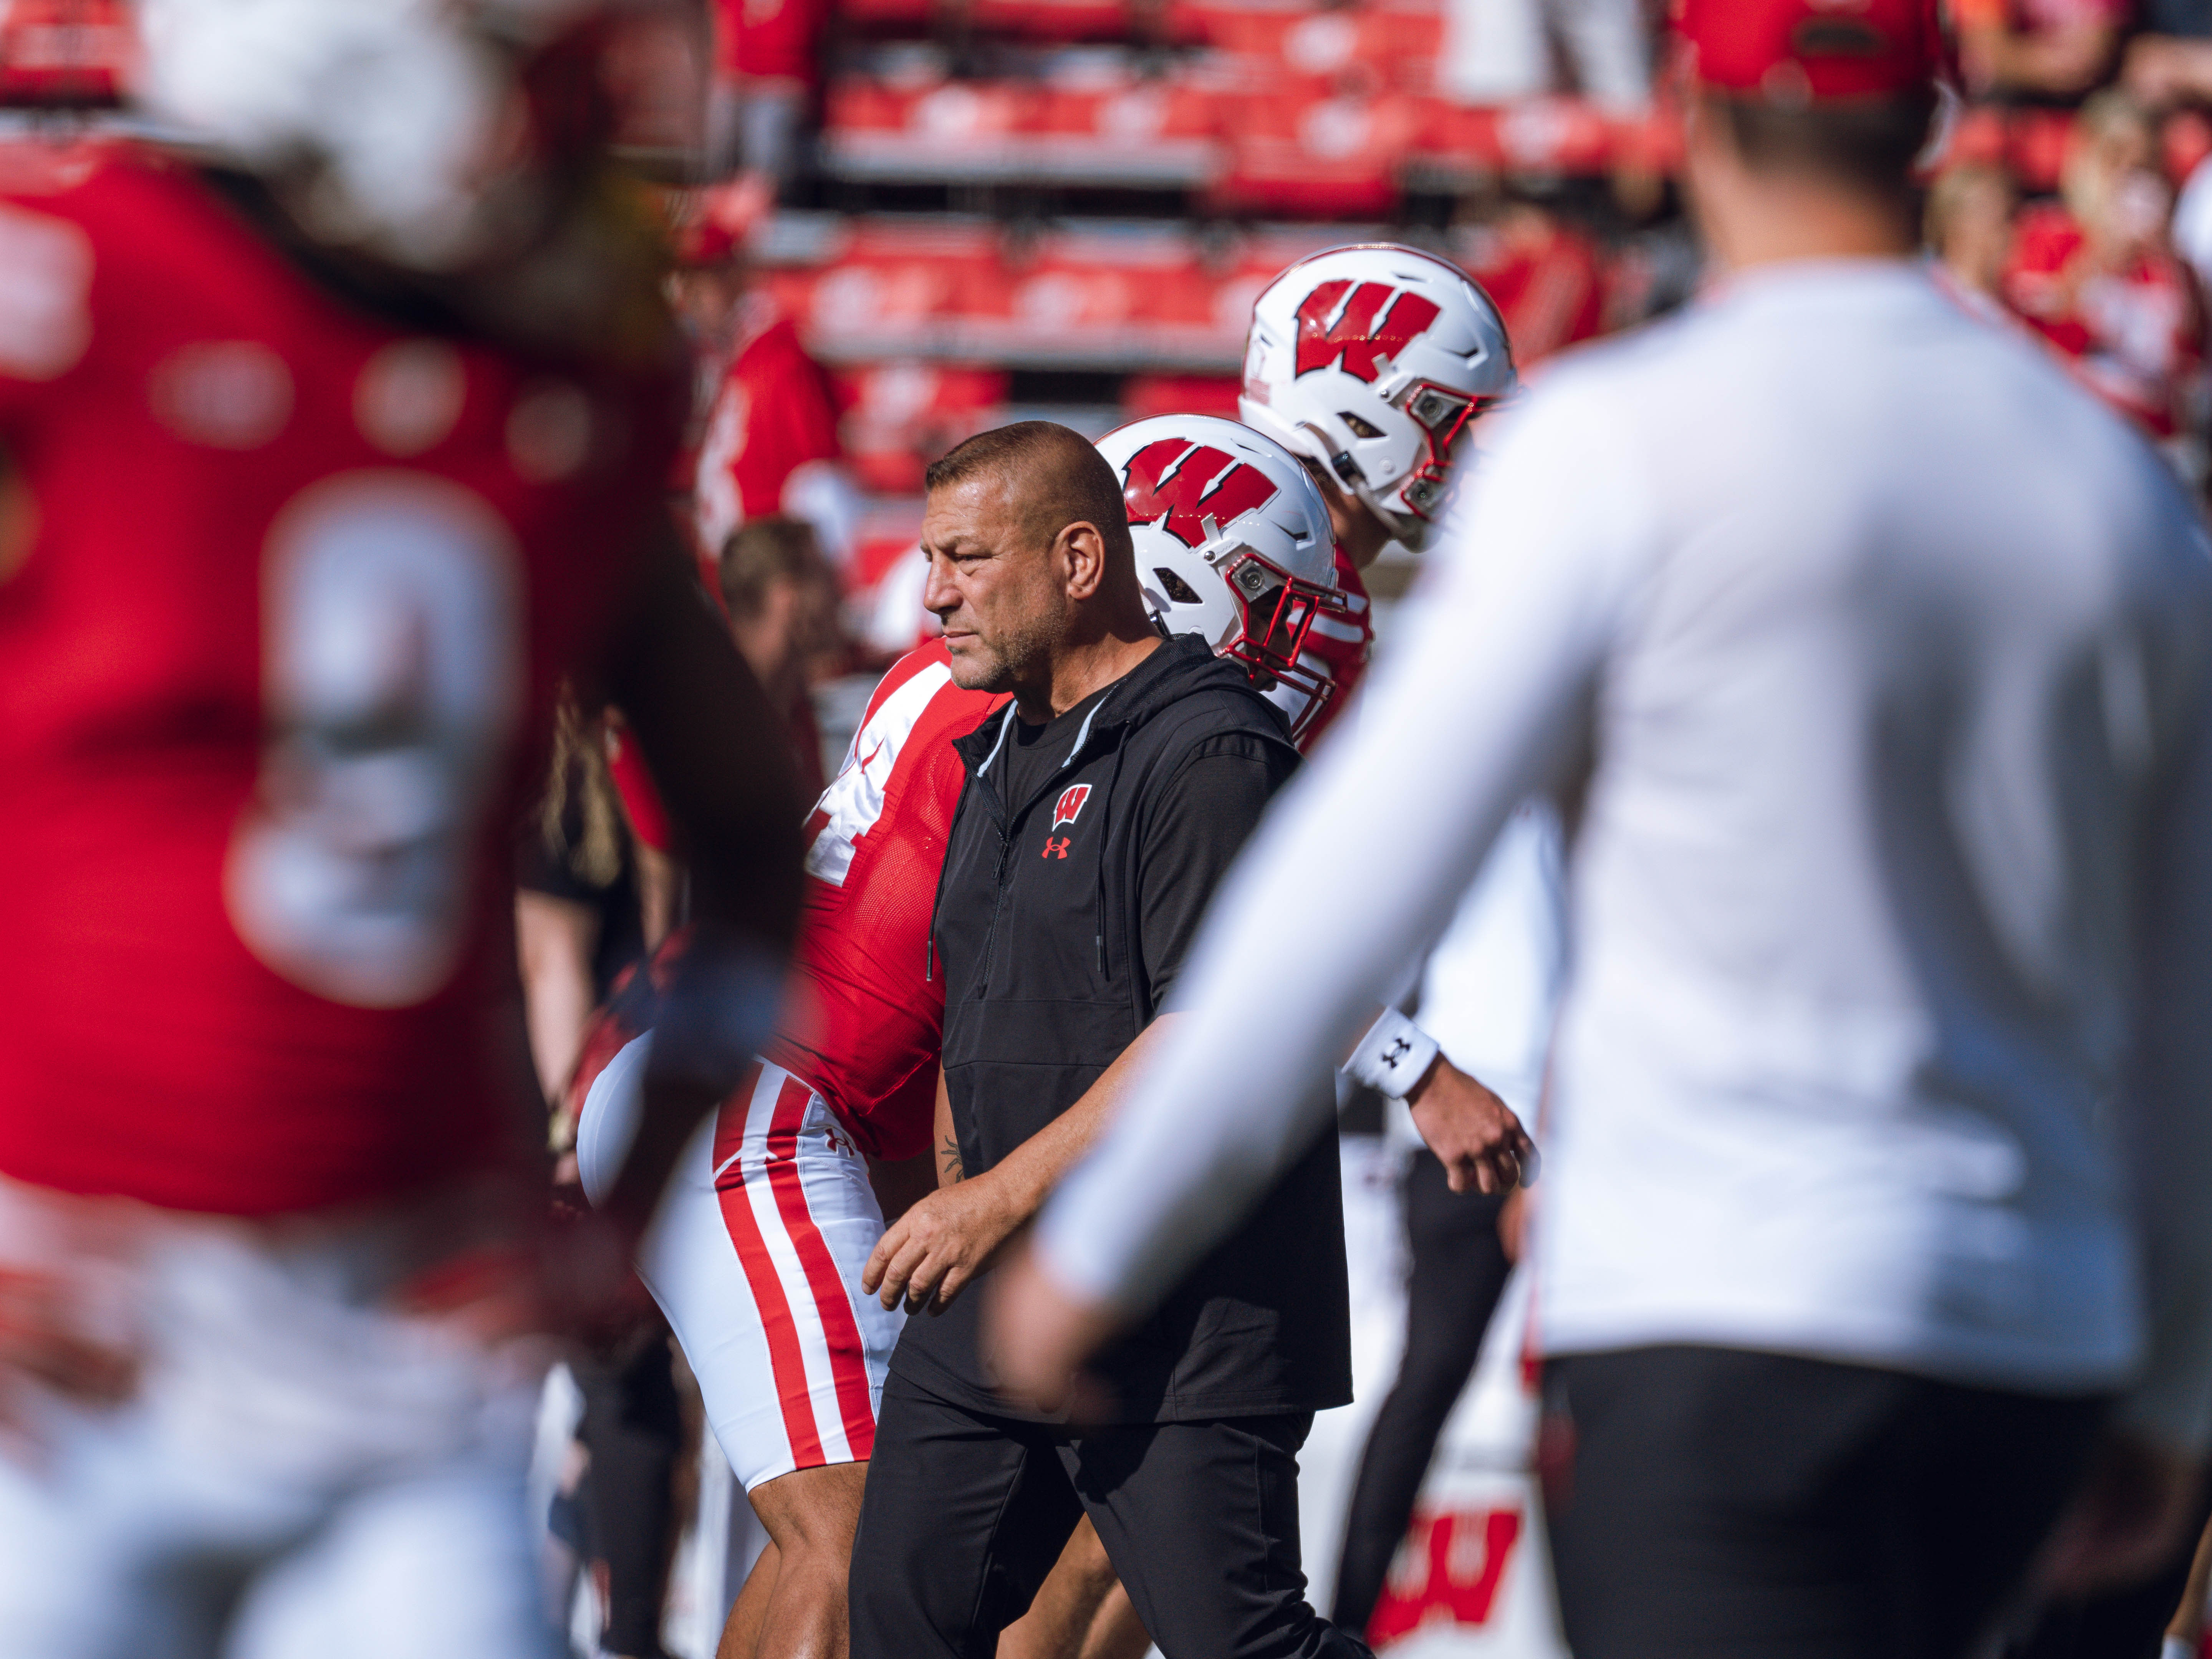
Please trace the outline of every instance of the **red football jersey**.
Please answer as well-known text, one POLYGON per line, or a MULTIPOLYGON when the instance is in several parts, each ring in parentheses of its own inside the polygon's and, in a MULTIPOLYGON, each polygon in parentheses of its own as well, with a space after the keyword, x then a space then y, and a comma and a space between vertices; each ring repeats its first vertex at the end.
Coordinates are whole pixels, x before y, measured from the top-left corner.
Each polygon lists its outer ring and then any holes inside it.
POLYGON ((1373 631, 1371 605, 1360 573, 1340 546, 1335 552, 1335 576, 1352 616, 1349 619, 1318 617, 1308 634, 1300 659, 1310 665, 1325 669, 1337 687, 1337 694, 1325 711, 1302 736, 1301 747, 1309 752, 1325 730, 1340 715, 1365 669, 1371 651, 1373 631))
POLYGON ((2005 299, 2069 364, 2077 377, 2112 406, 2160 439, 2172 436, 2185 422, 2187 401, 2203 353, 2203 322, 2193 283, 2180 264, 2163 250, 2138 254, 2119 270, 2097 269, 2081 228, 2063 204, 2030 205, 2019 216, 2011 262, 2002 282, 2005 299))
POLYGON ((884 1160, 912 1157, 928 1146, 942 1031, 944 987, 928 956, 930 924, 947 836, 965 771, 951 744, 1006 702, 1005 695, 963 690, 952 683, 947 650, 935 641, 900 659, 876 688, 841 769, 809 819, 805 915, 795 958, 810 1006, 787 1020, 765 1055, 819 1092, 865 1152, 884 1160))
POLYGON ((520 1077, 512 1009, 512 826, 544 747, 556 677, 595 647, 650 520, 681 410, 674 379, 535 368, 477 343, 418 334, 346 306, 304 277, 188 167, 132 147, 14 147, 0 166, 0 447, 33 506, 36 529, 17 570, 0 582, 0 865, 14 875, 0 973, 0 1171, 32 1182, 198 1212, 261 1215, 370 1200, 478 1168, 504 1153, 520 1077))
POLYGON ((718 64, 724 74, 743 80, 781 80, 811 88, 821 84, 823 33, 830 12, 826 0, 717 0, 714 10, 718 64))
POLYGON ((785 510, 785 489, 797 469, 810 462, 835 461, 841 456, 836 416, 825 374, 803 349, 794 325, 764 292, 748 295, 739 340, 709 413, 700 450, 694 489, 694 511, 701 550, 711 559, 739 524, 785 510))

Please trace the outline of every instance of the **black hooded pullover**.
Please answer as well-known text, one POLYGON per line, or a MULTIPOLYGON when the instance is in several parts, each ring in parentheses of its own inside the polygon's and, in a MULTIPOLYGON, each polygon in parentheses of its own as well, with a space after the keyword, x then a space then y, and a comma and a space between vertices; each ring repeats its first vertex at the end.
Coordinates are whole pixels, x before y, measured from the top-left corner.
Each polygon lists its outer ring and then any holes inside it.
MULTIPOLYGON (((962 1159, 969 1175, 986 1170, 1070 1107, 1160 1010, 1215 885, 1297 760, 1279 713, 1196 636, 1171 637, 1128 674, 1042 727, 1022 727, 1011 707, 956 743, 968 773, 948 841, 932 939, 946 989, 943 1060, 962 1159)), ((1091 1368, 1110 1386, 1119 1422, 1174 1421, 1319 1410, 1351 1399, 1347 1293, 1336 1139, 1322 1134, 1243 1227, 1205 1260, 1153 1317, 1102 1355, 1091 1368)), ((908 1320, 891 1369, 927 1390, 979 1412, 1023 1417, 996 1394, 977 1351, 977 1313, 987 1285, 980 1278, 945 1312, 908 1320)), ((1217 1033, 1223 1042, 1267 1042, 1268 1032, 1217 1033)), ((1253 972, 1297 971, 1291 963, 1254 963, 1253 972)), ((1304 932, 1302 918, 1286 918, 1286 944, 1304 932)))

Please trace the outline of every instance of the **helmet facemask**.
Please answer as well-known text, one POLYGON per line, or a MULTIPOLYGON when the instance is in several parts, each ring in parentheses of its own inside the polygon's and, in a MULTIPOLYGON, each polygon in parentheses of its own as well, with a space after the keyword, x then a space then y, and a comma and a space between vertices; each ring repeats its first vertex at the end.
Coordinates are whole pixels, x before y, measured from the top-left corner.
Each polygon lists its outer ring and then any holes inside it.
POLYGON ((1263 694, 1280 684, 1304 696, 1305 706, 1291 717, 1291 738, 1295 744, 1334 700, 1339 690, 1332 676, 1303 659, 1306 641, 1318 618, 1326 614, 1350 623, 1355 620, 1342 593, 1285 573, 1249 548, 1239 548, 1216 562, 1243 616, 1243 628, 1218 653, 1243 665, 1263 694))

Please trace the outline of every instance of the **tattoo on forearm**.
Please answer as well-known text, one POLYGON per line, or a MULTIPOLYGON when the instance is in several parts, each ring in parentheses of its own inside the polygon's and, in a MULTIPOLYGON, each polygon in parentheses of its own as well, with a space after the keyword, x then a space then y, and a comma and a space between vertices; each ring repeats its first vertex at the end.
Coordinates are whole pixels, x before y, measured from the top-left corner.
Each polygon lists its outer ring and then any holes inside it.
POLYGON ((939 1153, 941 1166, 948 1183, 957 1183, 964 1179, 964 1168, 956 1138, 947 1137, 941 1143, 939 1153))

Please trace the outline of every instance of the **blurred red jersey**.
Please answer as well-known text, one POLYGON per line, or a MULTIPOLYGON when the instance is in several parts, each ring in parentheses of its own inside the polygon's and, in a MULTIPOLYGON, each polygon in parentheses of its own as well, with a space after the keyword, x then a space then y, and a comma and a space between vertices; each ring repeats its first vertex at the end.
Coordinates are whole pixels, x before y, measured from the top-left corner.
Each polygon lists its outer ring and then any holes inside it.
POLYGON ((718 0, 714 9, 718 67, 725 75, 751 81, 783 81, 811 89, 822 81, 823 33, 830 9, 825 0, 718 0))
POLYGON ((824 372, 805 354, 794 325, 765 293, 756 292, 745 297, 739 340, 710 410, 698 458, 694 489, 694 509, 701 552, 708 559, 715 558, 730 533, 744 522, 786 511, 786 490, 796 471, 808 463, 836 461, 841 455, 836 411, 824 372))
POLYGON ((57 151, 26 144, 0 155, 0 444, 36 527, 0 590, 0 862, 14 882, 0 965, 0 1172, 68 1192, 125 1194, 174 1210, 258 1215, 367 1201, 477 1170, 506 1152, 517 1086, 509 841, 562 669, 594 649, 651 518, 680 413, 672 378, 536 369, 481 343, 414 333, 344 305, 302 276, 190 168, 124 145, 57 151))
POLYGON ((947 836, 965 773, 950 740, 970 731, 1007 700, 1004 695, 963 690, 953 684, 944 644, 932 641, 899 660, 875 690, 842 768, 809 820, 805 910, 795 959, 812 1006, 787 1021, 765 1054, 819 1093, 865 1151, 883 1160, 912 1157, 928 1146, 942 1030, 944 987, 929 963, 929 927, 947 836))
POLYGON ((1300 748, 1309 753, 1324 732, 1339 718, 1364 672, 1371 651, 1373 631, 1371 605, 1360 573, 1340 546, 1335 552, 1335 580, 1346 601, 1351 618, 1317 617, 1308 634, 1301 656, 1309 660, 1318 659, 1338 689, 1334 699, 1302 738, 1300 748))
POLYGON ((2082 229, 2063 204, 2045 202, 2023 209, 2017 222, 2012 259, 2002 280, 2004 298, 2071 366, 2078 380, 2156 438, 2171 437, 2185 424, 2188 397, 2203 356, 2203 321, 2193 283, 2181 264, 2163 248, 2145 249, 2117 270, 2097 269, 2082 229))

